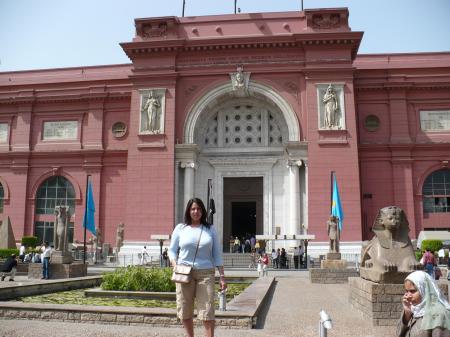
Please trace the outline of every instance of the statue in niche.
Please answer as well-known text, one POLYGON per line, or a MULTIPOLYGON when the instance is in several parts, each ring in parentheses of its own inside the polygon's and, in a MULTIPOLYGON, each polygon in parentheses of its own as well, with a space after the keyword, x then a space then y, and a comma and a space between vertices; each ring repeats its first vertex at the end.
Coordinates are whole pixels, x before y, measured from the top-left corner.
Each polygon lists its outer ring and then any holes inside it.
POLYGON ((119 252, 124 240, 124 223, 119 223, 116 233, 116 253, 118 253, 119 252))
POLYGON ((146 130, 157 133, 160 130, 159 121, 160 118, 159 115, 161 105, 158 99, 154 95, 152 90, 149 95, 143 106, 141 113, 146 116, 147 120, 146 130))
POLYGON ((68 244, 67 231, 68 221, 70 217, 69 212, 69 206, 56 206, 54 212, 56 218, 55 221, 55 232, 54 236, 55 250, 58 251, 66 252, 68 244))
POLYGON ((338 218, 335 216, 331 215, 328 220, 327 223, 327 231, 329 239, 329 252, 332 253, 338 253, 339 251, 339 235, 338 218))
POLYGON ((324 104, 324 124, 325 128, 330 129, 336 129, 340 127, 340 120, 338 115, 339 111, 339 104, 336 92, 335 91, 331 84, 330 84, 327 89, 323 97, 322 101, 324 104))
MULTIPOLYGON (((394 206, 391 206, 380 209, 376 218, 372 229, 376 235, 370 242, 363 244, 361 259, 361 277, 377 282, 383 279, 382 274, 397 272, 401 272, 408 273, 420 268, 420 264, 416 260, 413 247, 408 234, 409 230, 409 224, 405 214, 401 208, 394 206)), ((399 280, 403 281, 405 277, 401 276, 399 280)))

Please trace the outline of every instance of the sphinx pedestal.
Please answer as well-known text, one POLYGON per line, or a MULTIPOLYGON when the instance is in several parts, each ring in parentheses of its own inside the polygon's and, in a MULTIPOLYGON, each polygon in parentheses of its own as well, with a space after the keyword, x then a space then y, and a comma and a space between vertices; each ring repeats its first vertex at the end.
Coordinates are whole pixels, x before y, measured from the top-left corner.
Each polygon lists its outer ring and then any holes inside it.
MULTIPOLYGON (((373 326, 396 326, 402 311, 402 306, 401 302, 404 292, 403 280, 401 283, 378 283, 358 277, 351 277, 348 279, 350 296, 350 302, 351 306, 359 311, 367 318, 371 321, 373 326)), ((443 293, 443 294, 448 295, 448 285, 443 283, 438 285, 443 293)))

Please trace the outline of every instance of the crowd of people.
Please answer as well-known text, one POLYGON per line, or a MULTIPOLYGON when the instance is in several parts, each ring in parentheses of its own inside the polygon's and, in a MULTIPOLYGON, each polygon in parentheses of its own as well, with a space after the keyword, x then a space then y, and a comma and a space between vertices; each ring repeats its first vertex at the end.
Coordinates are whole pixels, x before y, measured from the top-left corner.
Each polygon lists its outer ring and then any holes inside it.
MULTIPOLYGON (((450 269, 450 255, 445 262, 445 249, 440 249, 438 253, 438 259, 434 252, 429 249, 426 249, 420 260, 420 264, 422 264, 425 272, 429 274, 434 280, 439 280, 442 275, 442 272, 438 264, 443 264, 446 262, 448 271, 450 269)), ((448 278, 450 281, 450 273, 448 273, 448 278)))
POLYGON ((259 254, 265 253, 265 243, 261 241, 255 239, 255 235, 249 234, 247 233, 244 237, 240 238, 237 236, 233 237, 232 235, 230 238, 230 252, 235 253, 250 253, 255 251, 259 254))
MULTIPOLYGON (((48 242, 44 242, 41 246, 27 253, 27 247, 23 243, 19 249, 19 260, 23 263, 43 263, 42 274, 42 279, 50 279, 50 262, 53 246, 50 246, 48 242)), ((9 281, 14 281, 14 278, 17 271, 17 266, 18 262, 17 257, 14 253, 8 257, 1 267, 1 281, 5 280, 6 276, 9 276, 9 281)))

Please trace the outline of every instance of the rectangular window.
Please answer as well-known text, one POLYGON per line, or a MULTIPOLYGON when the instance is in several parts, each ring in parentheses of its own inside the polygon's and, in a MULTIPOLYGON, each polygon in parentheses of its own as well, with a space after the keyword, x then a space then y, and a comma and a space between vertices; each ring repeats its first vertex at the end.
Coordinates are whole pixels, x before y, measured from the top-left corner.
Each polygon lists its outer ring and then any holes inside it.
POLYGON ((0 123, 0 143, 7 143, 8 141, 9 126, 8 123, 0 123))
POLYGON ((48 244, 53 244, 54 226, 54 222, 40 221, 36 221, 35 224, 35 236, 38 237, 38 242, 41 243, 47 241, 50 243, 48 244))
POLYGON ((43 140, 74 140, 78 138, 78 121, 50 121, 48 122, 44 122, 43 127, 43 140))
MULTIPOLYGON (((36 221, 35 224, 35 236, 38 237, 38 242, 41 243, 47 241, 48 241, 50 245, 54 245, 53 238, 54 240, 53 234, 54 236, 54 222, 40 221, 36 221)), ((69 221, 68 226, 68 233, 67 231, 68 238, 68 242, 72 243, 73 242, 74 232, 74 223, 69 221)))
POLYGON ((429 111, 421 110, 420 115, 421 129, 424 131, 450 131, 450 110, 443 110, 429 111))
POLYGON ((424 205, 424 212, 427 213, 446 213, 450 212, 450 197, 426 197, 423 199, 424 205))

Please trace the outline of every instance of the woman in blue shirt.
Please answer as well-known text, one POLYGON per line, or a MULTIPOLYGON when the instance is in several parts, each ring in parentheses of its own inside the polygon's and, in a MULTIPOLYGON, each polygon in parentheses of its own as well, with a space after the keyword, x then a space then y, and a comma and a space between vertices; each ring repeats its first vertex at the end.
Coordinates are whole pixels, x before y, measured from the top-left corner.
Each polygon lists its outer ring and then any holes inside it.
POLYGON ((182 321, 188 337, 194 337, 193 318, 194 299, 197 299, 197 316, 203 323, 207 337, 214 337, 214 303, 215 293, 214 289, 215 273, 214 267, 217 267, 220 275, 220 288, 225 290, 226 286, 221 249, 214 226, 207 223, 206 220, 207 213, 203 202, 197 198, 192 198, 187 204, 184 217, 184 223, 177 225, 173 232, 169 250, 169 257, 172 262, 172 268, 177 264, 184 264, 193 266, 191 282, 184 284, 180 283, 176 283, 177 310, 177 315, 182 321))

